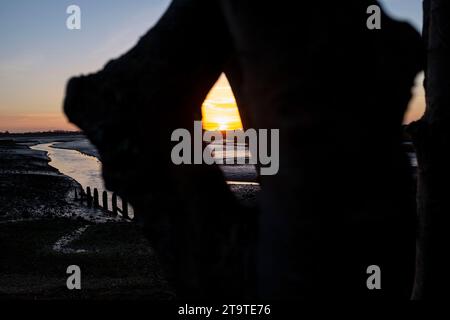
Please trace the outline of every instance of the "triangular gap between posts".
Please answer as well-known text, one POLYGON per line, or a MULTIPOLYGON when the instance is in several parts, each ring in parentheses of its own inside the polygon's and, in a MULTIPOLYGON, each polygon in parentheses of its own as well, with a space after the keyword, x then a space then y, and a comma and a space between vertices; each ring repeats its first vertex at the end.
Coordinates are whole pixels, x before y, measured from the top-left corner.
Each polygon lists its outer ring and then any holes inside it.
POLYGON ((208 94, 202 106, 202 117, 203 129, 207 131, 214 131, 237 130, 243 128, 241 119, 236 100, 228 80, 223 73, 219 78, 208 94))
MULTIPOLYGON (((202 105, 202 132, 209 131, 219 131, 223 138, 223 152, 225 152, 226 144, 225 135, 226 137, 226 131, 243 129, 241 118, 237 103, 232 89, 226 76, 223 72, 211 89, 202 105)), ((211 143, 203 141, 203 150, 211 143)), ((211 152, 214 156, 215 151, 211 152)))

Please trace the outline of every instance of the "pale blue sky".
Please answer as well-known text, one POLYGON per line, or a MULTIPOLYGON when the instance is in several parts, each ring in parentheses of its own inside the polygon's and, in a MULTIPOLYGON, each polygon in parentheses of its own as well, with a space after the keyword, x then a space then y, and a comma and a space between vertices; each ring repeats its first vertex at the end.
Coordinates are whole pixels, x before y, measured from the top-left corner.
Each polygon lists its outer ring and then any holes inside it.
MULTIPOLYGON (((0 131, 8 130, 13 131, 44 130, 66 128, 67 126, 61 111, 61 107, 66 80, 73 75, 95 71, 101 68, 107 60, 117 56, 129 49, 148 28, 153 25, 168 6, 170 0, 0 0, 0 131), (66 9, 71 4, 78 4, 82 10, 82 29, 78 31, 71 31, 66 28, 65 22, 67 18, 66 9)), ((388 12, 399 18, 409 20, 419 29, 421 25, 421 0, 382 0, 388 12)))
POLYGON ((409 22, 417 28, 417 30, 422 30, 422 0, 379 0, 388 13, 393 17, 400 20, 404 20, 409 22))
POLYGON ((148 30, 158 19, 168 6, 170 0, 8 0, 0 0, 0 131, 8 130, 13 131, 58 129, 67 125, 61 111, 64 89, 67 79, 74 75, 95 71, 101 68, 108 60, 121 54, 134 45, 138 38, 148 30), (82 26, 81 30, 67 30, 66 25, 66 9, 71 3, 81 6, 82 26))

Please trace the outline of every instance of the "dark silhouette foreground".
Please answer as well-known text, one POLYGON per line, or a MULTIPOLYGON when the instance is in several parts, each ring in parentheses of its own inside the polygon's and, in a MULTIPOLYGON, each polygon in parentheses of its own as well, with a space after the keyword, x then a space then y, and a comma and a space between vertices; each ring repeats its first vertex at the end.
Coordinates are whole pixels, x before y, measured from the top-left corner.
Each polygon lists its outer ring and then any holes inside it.
POLYGON ((147 234, 159 253, 168 275, 181 297, 218 297, 307 298, 327 297, 336 298, 364 297, 409 298, 412 290, 415 252, 415 210, 413 182, 408 160, 402 148, 402 121, 414 79, 421 66, 421 42, 419 34, 406 24, 397 22, 383 14, 381 30, 368 30, 366 9, 375 1, 314 1, 302 3, 300 7, 294 2, 219 0, 175 0, 160 21, 125 55, 108 63, 103 70, 95 74, 72 79, 68 84, 65 109, 69 119, 81 128, 98 148, 102 158, 104 178, 108 187, 130 200, 144 223, 147 234), (261 176, 260 212, 256 214, 239 206, 224 181, 222 174, 216 166, 173 166, 170 157, 172 131, 177 128, 192 129, 194 120, 201 120, 200 106, 221 72, 226 72, 236 97, 245 128, 280 128, 280 169, 276 176, 261 176), (382 272, 382 290, 368 290, 366 268, 371 265, 379 265, 382 272))
POLYGON ((417 255, 416 276, 413 298, 418 299, 445 299, 449 297, 450 279, 447 274, 450 267, 450 260, 448 256, 450 215, 450 201, 448 183, 450 179, 450 127, 449 123, 450 115, 450 2, 445 0, 424 0, 424 28, 423 32, 427 57, 425 69, 426 111, 423 117, 409 126, 409 130, 414 139, 419 164, 417 197, 419 224, 417 255))

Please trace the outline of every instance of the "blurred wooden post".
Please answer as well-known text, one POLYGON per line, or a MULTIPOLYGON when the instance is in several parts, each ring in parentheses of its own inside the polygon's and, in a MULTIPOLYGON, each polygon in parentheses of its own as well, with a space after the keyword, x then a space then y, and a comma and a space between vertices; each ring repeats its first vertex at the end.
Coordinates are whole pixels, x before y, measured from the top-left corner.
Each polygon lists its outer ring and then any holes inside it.
POLYGON ((88 186, 86 190, 87 194, 87 205, 89 208, 92 207, 92 202, 93 198, 92 200, 91 188, 89 187, 88 186))
POLYGON ((126 199, 122 198, 122 216, 124 219, 128 219, 129 218, 128 211, 128 203, 126 199))
POLYGON ((114 216, 117 216, 118 211, 117 208, 117 197, 116 193, 113 193, 112 198, 112 212, 114 216))
POLYGON ((450 105, 450 4, 449 0, 424 0, 424 10, 423 37, 425 42, 426 56, 425 76, 426 110, 423 118, 409 125, 409 132, 412 136, 417 155, 418 163, 417 210, 418 222, 416 266, 416 274, 413 299, 438 300, 446 300, 449 296, 450 278, 447 274, 450 267, 448 244, 450 240, 450 235, 448 231, 450 226, 450 189, 446 187, 450 178, 450 119, 449 115, 450 105))
POLYGON ((94 202, 94 208, 99 208, 99 194, 97 188, 94 188, 93 200, 94 202))
POLYGON ((107 192, 105 191, 103 191, 102 200, 103 205, 103 209, 106 211, 108 211, 108 203, 107 192))

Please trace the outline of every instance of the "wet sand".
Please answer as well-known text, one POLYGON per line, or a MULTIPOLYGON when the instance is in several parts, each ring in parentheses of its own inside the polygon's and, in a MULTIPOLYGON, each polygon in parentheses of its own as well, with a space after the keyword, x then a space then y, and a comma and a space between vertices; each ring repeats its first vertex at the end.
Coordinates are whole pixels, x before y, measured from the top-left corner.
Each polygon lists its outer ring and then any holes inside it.
POLYGON ((0 256, 0 299, 97 299, 171 299, 173 295, 162 276, 152 249, 136 224, 102 217, 102 212, 88 208, 73 200, 72 191, 80 184, 48 165, 49 159, 44 152, 29 149, 28 146, 15 144, 0 140, 0 256), (79 265, 82 271, 82 290, 68 290, 66 286, 67 275, 66 270, 68 266, 74 264, 79 265))
MULTIPOLYGON (((20 144, 0 140, 0 256, 0 299, 95 299, 133 299, 170 300, 174 298, 174 294, 165 281, 154 253, 138 225, 107 216, 98 210, 90 209, 74 200, 73 190, 80 187, 79 183, 49 165, 50 160, 45 151, 33 150, 28 147, 40 143, 48 143, 59 140, 50 137, 35 139, 28 137, 24 139, 17 139, 20 144), (83 289, 71 291, 66 288, 66 268, 73 264, 79 265, 83 275, 83 289)), ((230 188, 244 205, 251 207, 255 206, 258 184, 230 184, 230 188)), ((78 145, 79 137, 70 145, 70 138, 63 137, 69 146, 78 145)))

